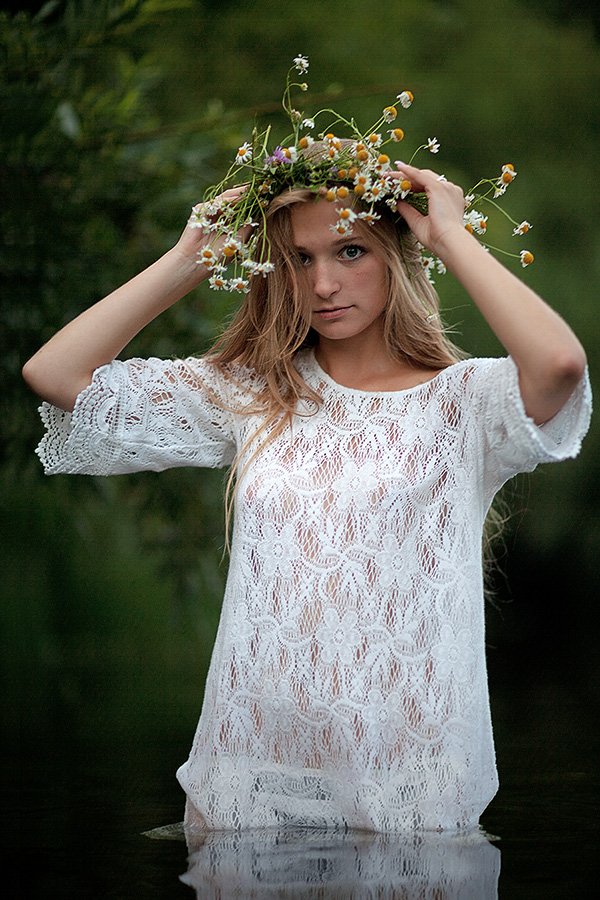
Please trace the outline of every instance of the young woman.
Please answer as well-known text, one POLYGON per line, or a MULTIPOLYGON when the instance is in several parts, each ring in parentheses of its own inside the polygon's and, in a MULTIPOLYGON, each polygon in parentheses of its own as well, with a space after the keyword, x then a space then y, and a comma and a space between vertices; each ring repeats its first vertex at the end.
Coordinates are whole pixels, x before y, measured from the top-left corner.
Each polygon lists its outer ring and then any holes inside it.
MULTIPOLYGON (((333 205, 307 188, 285 191, 271 201, 265 217, 273 271, 253 278, 240 312, 212 354, 202 359, 115 361, 118 354, 142 328, 208 276, 198 258, 224 249, 206 227, 187 227, 176 246, 145 271, 67 325, 26 364, 23 376, 46 403, 42 409, 48 432, 38 451, 48 472, 120 473, 185 465, 234 467, 235 483, 230 572, 198 729, 190 757, 177 774, 187 796, 186 823, 201 830, 290 824, 384 831, 473 828, 497 787, 485 668, 481 532, 494 495, 509 477, 542 463, 576 455, 590 415, 585 351, 564 321, 482 247, 464 227, 463 191, 431 171, 401 164, 388 178, 408 181, 428 197, 427 215, 400 199, 371 226, 356 218, 351 233, 337 227, 341 210, 361 210, 349 197, 333 205), (435 253, 466 289, 508 353, 503 359, 462 359, 441 329, 435 294, 420 264, 417 241, 435 253)), ((220 198, 232 204, 242 196, 236 189, 220 198)))

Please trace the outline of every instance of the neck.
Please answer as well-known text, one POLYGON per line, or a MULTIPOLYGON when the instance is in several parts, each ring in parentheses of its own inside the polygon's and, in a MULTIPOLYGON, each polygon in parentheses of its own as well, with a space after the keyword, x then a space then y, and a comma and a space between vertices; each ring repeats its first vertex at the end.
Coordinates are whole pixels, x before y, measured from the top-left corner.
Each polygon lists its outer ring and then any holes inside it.
POLYGON ((330 340, 321 338, 315 350, 316 359, 323 370, 336 382, 347 387, 370 390, 397 383, 399 379, 409 377, 413 370, 408 363, 397 361, 390 357, 385 346, 382 335, 361 335, 362 340, 330 340))

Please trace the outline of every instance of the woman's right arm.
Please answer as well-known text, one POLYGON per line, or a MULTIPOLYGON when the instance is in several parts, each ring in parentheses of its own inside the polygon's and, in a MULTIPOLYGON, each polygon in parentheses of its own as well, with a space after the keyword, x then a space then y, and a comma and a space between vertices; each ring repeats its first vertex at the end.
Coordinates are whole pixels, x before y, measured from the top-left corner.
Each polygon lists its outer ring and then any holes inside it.
MULTIPOLYGON (((94 371, 99 367, 112 361, 145 326, 188 293, 208 276, 207 268, 197 264, 197 255, 207 241, 202 230, 188 225, 176 245, 147 269, 84 312, 53 336, 23 367, 23 376, 30 388, 44 400, 66 411, 72 411, 78 396, 91 382, 94 371)), ((237 190, 223 194, 223 199, 232 199, 237 190)))

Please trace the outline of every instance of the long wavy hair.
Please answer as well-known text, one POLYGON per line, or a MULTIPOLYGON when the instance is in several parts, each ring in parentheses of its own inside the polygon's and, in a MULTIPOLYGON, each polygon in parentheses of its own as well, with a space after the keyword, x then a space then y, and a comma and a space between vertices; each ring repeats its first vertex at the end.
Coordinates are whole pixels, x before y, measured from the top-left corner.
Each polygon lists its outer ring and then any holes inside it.
MULTIPOLYGON (((285 191, 273 200, 266 212, 262 241, 268 241, 274 270, 265 277, 252 276, 250 289, 235 316, 211 349, 207 358, 231 377, 237 366, 247 367, 258 375, 264 387, 255 391, 251 401, 242 409, 245 414, 258 416, 257 429, 239 450, 231 470, 227 487, 226 518, 230 522, 236 484, 260 450, 288 426, 301 401, 321 402, 320 396, 308 386, 295 367, 294 360, 300 351, 318 345, 318 335, 310 326, 310 297, 306 275, 293 241, 292 212, 300 204, 323 201, 309 189, 300 187, 285 191), (251 443, 256 447, 241 467, 241 460, 251 443)), ((355 233, 368 235, 386 265, 387 303, 384 312, 384 338, 387 351, 392 359, 405 362, 416 368, 443 369, 465 357, 450 339, 441 320, 438 296, 421 264, 420 251, 415 237, 398 215, 384 206, 373 225, 357 219, 353 224, 355 233)))
MULTIPOLYGON (((310 325, 310 303, 305 272, 293 242, 292 211, 299 203, 324 202, 309 189, 297 188, 285 192, 274 199, 266 212, 264 239, 268 238, 274 270, 267 277, 253 276, 251 287, 236 315, 209 352, 209 359, 218 366, 239 365, 252 369, 264 379, 265 387, 252 406, 257 412, 266 413, 269 421, 283 414, 282 428, 302 397, 319 400, 294 368, 294 359, 300 350, 318 345, 318 336, 310 325)), ((387 302, 384 312, 384 341, 390 357, 418 368, 443 369, 465 356, 450 340, 441 322, 438 296, 420 262, 420 252, 415 238, 401 219, 384 206, 379 220, 370 225, 359 219, 352 224, 356 233, 368 235, 387 267, 386 278, 387 302)))

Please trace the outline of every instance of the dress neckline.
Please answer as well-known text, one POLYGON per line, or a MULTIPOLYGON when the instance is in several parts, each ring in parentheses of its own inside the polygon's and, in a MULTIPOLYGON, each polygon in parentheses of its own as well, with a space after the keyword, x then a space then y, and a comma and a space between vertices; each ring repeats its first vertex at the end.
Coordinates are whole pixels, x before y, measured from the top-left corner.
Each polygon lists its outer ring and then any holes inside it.
POLYGON ((433 384, 446 375, 447 371, 459 363, 456 363, 438 372, 430 378, 416 385, 405 388, 393 390, 367 390, 345 386, 334 380, 320 365, 317 360, 314 348, 310 348, 306 353, 306 358, 310 368, 314 373, 318 377, 332 388, 339 392, 354 396, 360 396, 368 398, 381 397, 402 397, 421 390, 428 386, 433 384))

